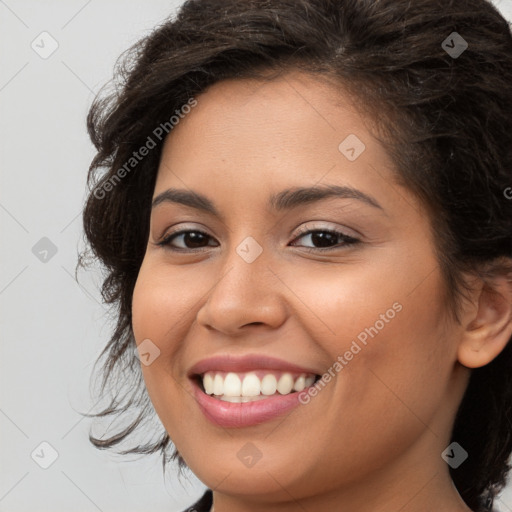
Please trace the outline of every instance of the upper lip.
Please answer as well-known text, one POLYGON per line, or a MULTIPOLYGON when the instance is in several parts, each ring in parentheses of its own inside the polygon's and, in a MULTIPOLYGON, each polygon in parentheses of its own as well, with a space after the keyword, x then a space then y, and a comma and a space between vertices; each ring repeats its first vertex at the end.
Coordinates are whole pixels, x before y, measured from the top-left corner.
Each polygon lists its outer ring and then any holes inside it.
POLYGON ((263 369, 299 373, 311 374, 318 375, 317 371, 313 369, 300 366, 296 364, 280 359, 261 354, 251 354, 240 356, 229 355, 219 355, 200 360, 189 369, 188 376, 200 375, 210 371, 237 372, 245 372, 253 370, 263 369))

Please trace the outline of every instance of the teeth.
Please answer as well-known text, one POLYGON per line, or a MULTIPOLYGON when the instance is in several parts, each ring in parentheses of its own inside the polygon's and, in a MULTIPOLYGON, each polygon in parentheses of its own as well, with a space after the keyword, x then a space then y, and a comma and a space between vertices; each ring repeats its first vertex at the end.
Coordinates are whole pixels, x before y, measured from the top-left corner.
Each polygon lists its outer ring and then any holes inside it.
POLYGON ((224 380, 224 395, 230 397, 234 397, 241 396, 241 381, 237 374, 233 373, 228 373, 224 380))
POLYGON ((306 381, 305 376, 303 376, 301 375, 300 377, 296 379, 293 389, 300 392, 301 391, 306 387, 305 383, 306 381))
POLYGON ((263 370, 257 372, 239 373, 207 372, 202 377, 203 386, 206 394, 213 395, 224 401, 240 403, 262 399, 276 394, 285 395, 295 391, 299 392, 306 388, 311 386, 315 381, 315 377, 311 375, 301 374, 294 376, 288 372, 265 373, 263 370))
POLYGON ((261 391, 263 395, 267 395, 267 396, 275 394, 277 389, 277 380, 275 376, 271 374, 267 374, 263 378, 261 382, 261 391))
POLYGON ((294 381, 290 373, 286 373, 282 375, 277 384, 277 390, 280 394, 284 395, 285 394, 289 394, 292 390, 294 385, 294 381))
POLYGON ((250 373, 245 376, 243 380, 242 386, 241 393, 243 397, 251 397, 260 395, 261 388, 261 384, 259 379, 256 374, 250 373))
POLYGON ((204 375, 203 380, 203 385, 206 393, 209 394, 213 394, 214 390, 214 381, 211 374, 209 373, 208 373, 204 375))
POLYGON ((213 394, 219 396, 224 394, 224 380, 221 375, 217 374, 214 379, 213 382, 213 394))

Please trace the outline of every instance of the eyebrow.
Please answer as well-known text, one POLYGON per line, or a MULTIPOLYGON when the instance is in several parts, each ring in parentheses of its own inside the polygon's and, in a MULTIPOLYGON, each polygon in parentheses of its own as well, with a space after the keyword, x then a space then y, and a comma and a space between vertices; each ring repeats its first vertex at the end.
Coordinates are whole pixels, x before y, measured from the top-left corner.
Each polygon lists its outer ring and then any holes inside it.
MULTIPOLYGON (((370 206, 384 211, 381 205, 372 197, 358 190, 351 187, 334 185, 323 185, 325 186, 305 187, 297 187, 284 190, 269 197, 268 205, 271 209, 277 211, 289 210, 300 206, 317 202, 326 199, 334 197, 339 198, 359 200, 370 206)), ((161 204, 167 202, 180 204, 200 210, 211 214, 220 218, 222 217, 213 202, 208 198, 200 193, 182 189, 175 189, 171 188, 157 195, 152 202, 152 209, 161 204)))

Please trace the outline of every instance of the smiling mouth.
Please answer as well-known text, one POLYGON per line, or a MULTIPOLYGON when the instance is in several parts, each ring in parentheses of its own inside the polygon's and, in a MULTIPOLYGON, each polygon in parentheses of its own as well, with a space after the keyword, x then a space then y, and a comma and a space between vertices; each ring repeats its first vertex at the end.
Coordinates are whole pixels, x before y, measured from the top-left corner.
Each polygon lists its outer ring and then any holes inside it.
POLYGON ((286 395, 302 391, 311 386, 320 379, 320 375, 309 373, 282 372, 265 370, 256 370, 247 372, 233 372, 211 371, 193 376, 202 392, 220 401, 236 403, 245 403, 268 399, 274 396, 286 395))

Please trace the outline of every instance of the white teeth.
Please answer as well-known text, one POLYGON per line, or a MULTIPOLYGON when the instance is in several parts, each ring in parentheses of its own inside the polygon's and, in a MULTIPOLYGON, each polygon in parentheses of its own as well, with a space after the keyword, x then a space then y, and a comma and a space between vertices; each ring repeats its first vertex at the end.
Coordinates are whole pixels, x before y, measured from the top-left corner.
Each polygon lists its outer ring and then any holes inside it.
POLYGON ((241 395, 241 381, 237 374, 231 372, 227 374, 224 380, 224 384, 223 391, 224 396, 233 397, 237 397, 241 395))
POLYGON ((284 373, 280 378, 277 384, 277 391, 281 394, 288 394, 292 391, 294 383, 293 376, 289 373, 284 373))
POLYGON ((269 396, 275 394, 277 389, 277 380, 275 376, 271 374, 266 374, 268 375, 265 375, 261 382, 261 391, 263 395, 265 395, 269 396))
POLYGON ((213 382, 213 394, 217 395, 218 396, 223 395, 224 391, 224 380, 221 375, 217 374, 214 379, 213 382))
POLYGON ((203 378, 203 385, 206 393, 209 394, 213 394, 214 390, 214 383, 212 375, 210 373, 206 373, 203 378))
POLYGON ((255 373, 249 373, 244 377, 242 385, 241 394, 243 397, 247 397, 256 396, 260 395, 261 388, 261 384, 259 379, 255 373))
POLYGON ((306 376, 302 375, 296 379, 293 389, 300 392, 301 391, 306 387, 305 382, 305 377, 306 376))
POLYGON ((227 373, 211 371, 203 375, 202 380, 205 393, 210 395, 214 395, 222 400, 232 402, 242 403, 268 397, 277 394, 285 395, 295 391, 299 392, 310 386, 314 383, 315 377, 310 375, 302 374, 295 377, 289 372, 275 374, 271 373, 263 374, 264 371, 243 373, 239 374, 232 372, 227 373), (263 375, 262 379, 259 378, 258 374, 263 375))

